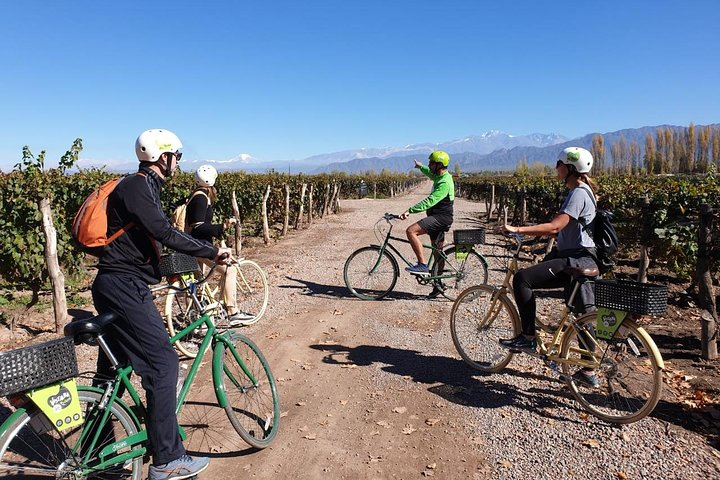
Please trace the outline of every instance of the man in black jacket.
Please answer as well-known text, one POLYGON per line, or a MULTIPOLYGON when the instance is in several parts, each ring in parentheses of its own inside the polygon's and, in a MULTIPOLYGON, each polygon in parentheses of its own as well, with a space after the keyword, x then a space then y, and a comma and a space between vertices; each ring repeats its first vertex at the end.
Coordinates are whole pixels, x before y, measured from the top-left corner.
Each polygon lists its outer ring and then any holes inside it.
MULTIPOLYGON (((158 266, 162 244, 189 255, 211 259, 223 264, 231 249, 220 249, 173 228, 161 208, 160 193, 166 179, 172 176, 182 155, 179 150, 183 145, 175 134, 166 130, 147 130, 136 139, 136 153, 140 163, 138 172, 123 179, 108 198, 108 236, 132 223, 131 228, 107 245, 98 262, 98 274, 92 286, 93 300, 98 313, 114 312, 121 318, 112 324, 111 337, 113 349, 125 354, 142 380, 142 385, 146 392, 148 415, 146 422, 153 462, 149 469, 149 479, 156 480, 190 477, 207 468, 208 458, 187 456, 180 436, 175 412, 178 371, 178 357, 168 340, 163 320, 154 304, 148 284, 158 283, 161 279, 158 266)), ((109 361, 101 351, 98 360, 98 372, 109 372, 109 361)))

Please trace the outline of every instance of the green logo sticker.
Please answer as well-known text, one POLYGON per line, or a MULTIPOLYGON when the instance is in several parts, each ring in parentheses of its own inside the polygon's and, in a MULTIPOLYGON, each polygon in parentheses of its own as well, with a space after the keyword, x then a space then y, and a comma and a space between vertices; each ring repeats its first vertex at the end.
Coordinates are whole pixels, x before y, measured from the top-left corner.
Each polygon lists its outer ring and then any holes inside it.
POLYGON ((66 381, 53 384, 31 391, 28 395, 32 401, 36 404, 59 431, 62 431, 81 424, 83 420, 82 413, 75 380, 71 379, 66 381))
POLYGON ((599 308, 597 312, 596 333, 596 337, 602 339, 611 339, 627 315, 627 312, 603 308, 599 308))
POLYGON ((578 152, 573 151, 567 153, 567 159, 573 162, 576 162, 580 160, 580 153, 578 152))
POLYGON ((469 253, 472 248, 472 245, 457 245, 456 247, 455 254, 455 258, 461 260, 462 260, 466 259, 469 253))

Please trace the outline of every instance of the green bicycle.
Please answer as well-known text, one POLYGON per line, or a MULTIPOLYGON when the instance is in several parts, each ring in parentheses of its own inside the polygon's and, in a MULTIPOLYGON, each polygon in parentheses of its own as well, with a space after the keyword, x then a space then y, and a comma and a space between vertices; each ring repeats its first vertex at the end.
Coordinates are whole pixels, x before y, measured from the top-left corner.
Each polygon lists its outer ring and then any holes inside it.
MULTIPOLYGON (((362 247, 352 253, 345 262, 343 273, 345 282, 347 287, 354 296, 364 300, 380 300, 392 291, 400 275, 400 271, 396 255, 408 266, 412 265, 390 241, 396 241, 409 244, 407 239, 392 235, 393 221, 401 218, 397 215, 386 213, 374 226, 377 239, 382 244, 362 247)), ((488 264, 485 258, 473 248, 474 243, 484 243, 484 230, 454 230, 454 244, 442 250, 434 245, 422 245, 431 251, 429 267, 430 275, 423 276, 415 275, 417 282, 422 285, 431 285, 438 289, 445 298, 454 301, 460 291, 472 285, 486 284, 488 277, 488 264)))
MULTIPOLYGON (((5 392, 15 410, 0 427, 0 477, 5 478, 30 478, 49 477, 68 479, 103 478, 130 478, 139 480, 142 476, 143 458, 147 452, 148 435, 142 424, 147 412, 130 379, 133 366, 120 364, 106 342, 105 331, 118 318, 110 312, 90 319, 72 321, 65 328, 66 341, 100 346, 111 361, 115 373, 112 378, 93 377, 95 386, 75 385, 74 379, 53 384, 44 388, 25 388, 13 394, 5 392), (41 407, 46 401, 36 402, 38 391, 49 390, 55 406, 72 399, 75 387, 77 392, 77 413, 66 415, 64 426, 62 414, 59 421, 52 419, 52 413, 41 407), (124 389, 132 401, 131 405, 119 397, 124 389)), ((225 411, 233 427, 244 441, 258 449, 266 448, 277 435, 280 418, 280 407, 275 381, 268 364, 260 350, 250 339, 231 330, 218 332, 211 318, 204 314, 170 339, 173 343, 201 328, 206 332, 198 352, 179 391, 176 411, 179 416, 208 348, 212 346, 212 375, 217 402, 225 411)), ((70 360, 66 354, 56 355, 56 364, 65 364, 70 360)), ((38 363, 36 355, 28 362, 29 368, 38 363)), ((180 433, 184 440, 186 436, 181 426, 180 433)), ((73 348, 71 361, 75 361, 73 348)))

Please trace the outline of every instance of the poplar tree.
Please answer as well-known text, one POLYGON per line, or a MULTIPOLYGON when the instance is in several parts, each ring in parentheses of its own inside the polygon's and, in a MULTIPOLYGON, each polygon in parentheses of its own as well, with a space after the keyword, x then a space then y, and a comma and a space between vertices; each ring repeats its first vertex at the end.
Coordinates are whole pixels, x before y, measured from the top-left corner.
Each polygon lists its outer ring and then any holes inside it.
POLYGON ((674 140, 672 131, 669 127, 664 129, 664 151, 663 153, 665 166, 664 171, 666 173, 673 173, 678 171, 675 165, 674 150, 674 140))
POLYGON ((592 153, 594 161, 593 171, 600 173, 605 169, 605 160, 606 154, 605 150, 604 137, 600 134, 594 134, 592 141, 592 153))
POLYGON ((629 153, 630 167, 631 173, 639 172, 642 168, 641 159, 641 150, 636 140, 633 140, 629 146, 629 153))
POLYGON ((711 130, 710 126, 704 126, 699 129, 698 136, 698 145, 696 167, 696 171, 703 173, 707 171, 709 159, 709 152, 710 132, 711 130))
POLYGON ((720 170, 720 127, 712 127, 711 137, 712 151, 712 161, 716 166, 719 172, 720 170))
POLYGON ((686 149, 685 153, 686 159, 687 172, 691 173, 695 171, 696 156, 696 134, 695 127, 693 122, 691 122, 687 130, 686 143, 686 149))
POLYGON ((664 129, 658 127, 656 134, 656 146, 657 150, 655 171, 658 173, 663 174, 667 173, 667 160, 666 153, 665 140, 664 129))
POLYGON ((657 154, 653 137, 649 132, 645 139, 645 149, 644 162, 645 170, 648 175, 655 173, 656 157, 657 154))

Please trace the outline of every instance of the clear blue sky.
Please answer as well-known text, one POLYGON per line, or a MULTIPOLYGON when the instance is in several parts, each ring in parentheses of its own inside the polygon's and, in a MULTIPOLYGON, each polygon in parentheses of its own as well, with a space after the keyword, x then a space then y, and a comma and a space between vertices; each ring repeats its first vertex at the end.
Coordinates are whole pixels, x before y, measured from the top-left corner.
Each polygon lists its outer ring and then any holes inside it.
POLYGON ((264 161, 301 159, 311 155, 347 149, 445 141, 494 129, 516 134, 556 132, 570 137, 655 124, 706 124, 720 121, 720 2, 716 0, 688 1, 523 1, 439 0, 145 1, 2 1, 0 12, 0 169, 7 170, 20 160, 22 145, 29 145, 35 154, 44 149, 53 162, 80 136, 86 145, 81 158, 109 164, 134 159, 134 139, 145 128, 165 128, 175 131, 185 143, 185 153, 199 160, 223 160, 245 152, 264 161))

